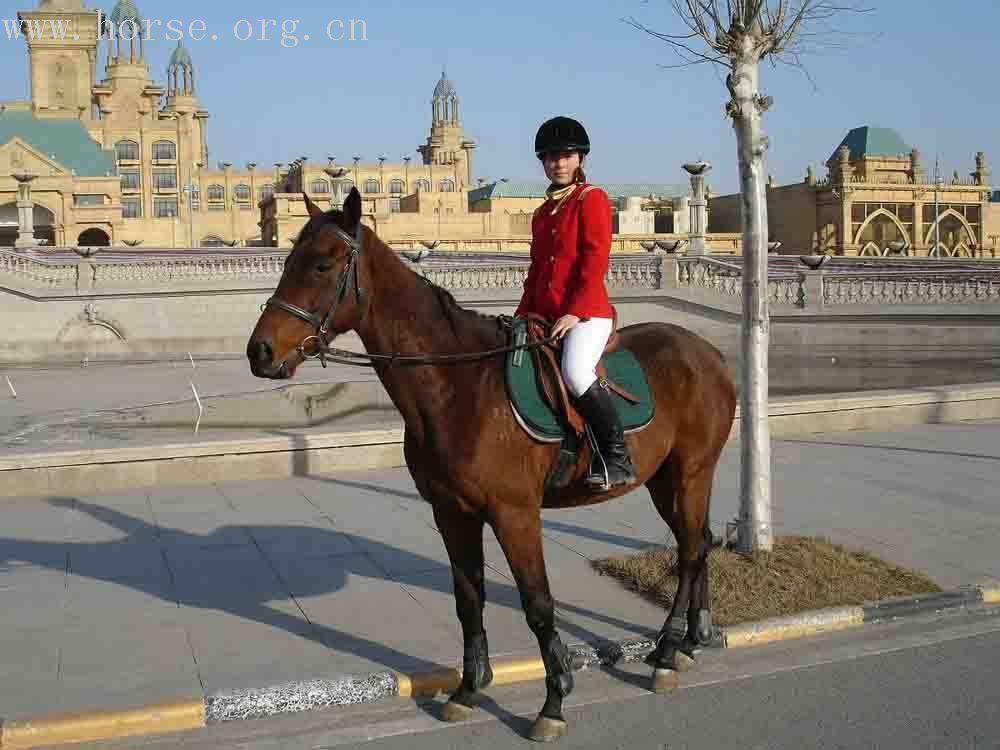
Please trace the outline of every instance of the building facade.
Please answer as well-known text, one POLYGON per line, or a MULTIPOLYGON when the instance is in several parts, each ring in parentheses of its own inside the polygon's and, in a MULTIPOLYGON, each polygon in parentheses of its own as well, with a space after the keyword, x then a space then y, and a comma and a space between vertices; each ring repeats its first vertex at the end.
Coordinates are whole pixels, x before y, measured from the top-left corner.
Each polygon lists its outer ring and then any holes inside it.
MULTIPOLYGON (((973 170, 965 177, 955 170, 950 177, 928 173, 919 151, 906 144, 895 130, 865 126, 850 130, 826 163, 827 177, 819 179, 810 165, 801 183, 779 186, 769 183, 767 190, 769 238, 782 243, 779 253, 797 254, 811 252, 838 255, 893 255, 953 257, 995 257, 1000 239, 1000 204, 991 201, 990 172, 983 152, 975 153, 973 170)), ((740 232, 740 195, 717 196, 710 201, 712 232, 740 232)))
POLYGON ((258 201, 271 193, 273 171, 249 164, 243 169, 227 164, 208 166, 207 123, 209 115, 198 100, 196 70, 190 55, 179 43, 166 64, 166 86, 151 79, 148 52, 142 34, 129 34, 130 22, 141 28, 142 17, 132 0, 120 0, 106 19, 112 23, 98 33, 99 11, 86 8, 81 0, 42 0, 37 9, 18 12, 22 25, 36 32, 23 34, 28 47, 31 85, 30 101, 0 102, 0 245, 10 244, 15 185, 10 173, 22 169, 32 173, 31 198, 35 205, 35 236, 57 245, 141 244, 164 247, 260 243, 258 201))

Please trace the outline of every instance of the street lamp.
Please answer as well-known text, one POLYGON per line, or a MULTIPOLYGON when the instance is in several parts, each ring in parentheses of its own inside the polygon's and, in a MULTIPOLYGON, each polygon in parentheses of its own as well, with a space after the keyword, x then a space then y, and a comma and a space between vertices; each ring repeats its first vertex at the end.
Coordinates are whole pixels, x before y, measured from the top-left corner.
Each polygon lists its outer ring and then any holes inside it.
POLYGON ((186 195, 187 199, 189 234, 189 245, 192 250, 195 246, 194 241, 193 216, 193 196, 196 191, 196 183, 189 181, 182 186, 182 193, 186 195))
POLYGON ((940 236, 939 231, 940 219, 939 196, 939 189, 943 186, 944 181, 940 174, 939 163, 939 156, 935 163, 935 217, 934 221, 935 233, 935 242, 934 253, 935 257, 939 257, 940 249, 940 236))

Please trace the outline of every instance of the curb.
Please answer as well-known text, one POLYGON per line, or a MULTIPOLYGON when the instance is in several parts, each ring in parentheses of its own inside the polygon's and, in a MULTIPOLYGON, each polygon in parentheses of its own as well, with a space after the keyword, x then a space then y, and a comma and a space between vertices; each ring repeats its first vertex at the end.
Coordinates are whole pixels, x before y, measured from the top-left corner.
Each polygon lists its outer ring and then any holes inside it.
MULTIPOLYGON (((0 749, 4 750, 186 731, 217 723, 269 717, 331 707, 369 703, 385 698, 431 696, 457 688, 461 678, 461 667, 452 667, 428 672, 408 674, 390 671, 331 679, 317 679, 257 689, 240 690, 122 710, 108 710, 54 715, 16 720, 0 720, 0 749)), ((831 608, 723 628, 715 648, 740 648, 901 619, 934 612, 942 612, 1000 603, 1000 580, 936 593, 881 601, 859 606, 831 608)), ((574 671, 641 660, 655 648, 655 640, 648 637, 569 646, 574 671)), ((491 660, 494 676, 492 686, 539 680, 546 675, 541 657, 502 657, 491 660)))

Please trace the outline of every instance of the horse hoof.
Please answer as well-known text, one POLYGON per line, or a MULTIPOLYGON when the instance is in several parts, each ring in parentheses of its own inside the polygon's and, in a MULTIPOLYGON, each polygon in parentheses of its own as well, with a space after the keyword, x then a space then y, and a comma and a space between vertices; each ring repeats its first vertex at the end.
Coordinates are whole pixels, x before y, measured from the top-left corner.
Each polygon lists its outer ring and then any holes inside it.
POLYGON ((557 740, 566 735, 569 727, 565 721, 548 718, 549 717, 539 716, 534 723, 528 737, 532 740, 538 742, 549 742, 557 740))
POLYGON ((441 710, 440 717, 443 721, 451 723, 461 722, 467 720, 472 714, 474 710, 472 707, 456 702, 450 701, 445 703, 441 710))
POLYGON ((678 672, 672 669, 664 669, 656 668, 653 674, 652 689, 655 694, 666 695, 672 693, 679 685, 679 677, 678 672))
POLYGON ((673 668, 676 672, 683 673, 689 671, 696 661, 693 658, 681 650, 679 649, 675 649, 673 657, 673 668))

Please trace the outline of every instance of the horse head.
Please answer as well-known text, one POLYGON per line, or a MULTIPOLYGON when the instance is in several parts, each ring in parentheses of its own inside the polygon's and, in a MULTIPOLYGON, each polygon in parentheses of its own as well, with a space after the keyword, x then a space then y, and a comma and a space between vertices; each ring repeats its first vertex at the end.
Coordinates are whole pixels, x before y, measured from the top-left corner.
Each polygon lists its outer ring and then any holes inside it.
POLYGON ((355 329, 363 318, 368 301, 363 291, 367 286, 363 248, 371 234, 361 224, 361 194, 354 188, 346 199, 342 210, 323 211, 303 194, 310 218, 286 259, 282 275, 273 295, 262 308, 262 313, 251 335, 246 350, 252 373, 258 377, 275 379, 292 378, 297 367, 321 345, 327 345, 339 334, 355 329))

